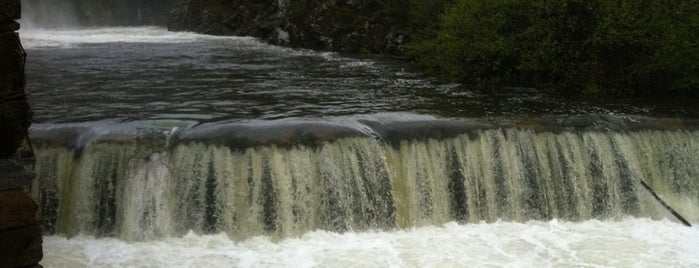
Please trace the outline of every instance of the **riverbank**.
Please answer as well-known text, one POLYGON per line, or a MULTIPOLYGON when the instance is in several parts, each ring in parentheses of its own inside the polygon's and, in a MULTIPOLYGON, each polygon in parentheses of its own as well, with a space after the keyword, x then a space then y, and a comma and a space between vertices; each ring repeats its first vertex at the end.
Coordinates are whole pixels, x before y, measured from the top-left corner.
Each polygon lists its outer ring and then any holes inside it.
POLYGON ((406 56, 410 27, 406 12, 409 4, 398 4, 393 1, 321 1, 317 0, 305 1, 268 1, 262 3, 237 0, 225 5, 200 1, 181 1, 173 8, 167 28, 172 31, 192 31, 205 34, 220 35, 254 36, 272 44, 312 49, 350 53, 375 53, 396 56, 406 56))
POLYGON ((410 1, 349 1, 293 0, 252 3, 240 0, 225 4, 189 0, 179 2, 172 10, 168 28, 173 31, 191 31, 215 35, 254 36, 271 44, 348 53, 376 53, 410 60, 428 74, 447 82, 463 83, 468 88, 487 92, 505 87, 530 87, 565 97, 602 98, 694 98, 698 97, 699 81, 696 63, 699 59, 696 29, 699 25, 699 6, 677 1, 665 4, 647 5, 630 1, 615 4, 598 1, 551 3, 544 1, 496 1, 486 3, 472 0, 410 1))

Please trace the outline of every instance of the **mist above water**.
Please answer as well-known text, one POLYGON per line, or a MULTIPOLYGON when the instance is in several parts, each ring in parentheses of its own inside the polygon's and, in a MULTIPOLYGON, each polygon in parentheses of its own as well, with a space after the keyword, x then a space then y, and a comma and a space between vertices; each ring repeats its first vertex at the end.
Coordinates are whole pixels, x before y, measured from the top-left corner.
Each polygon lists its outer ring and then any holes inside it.
POLYGON ((22 27, 26 29, 74 29, 83 27, 108 26, 122 26, 165 25, 173 0, 162 0, 140 1, 136 0, 110 1, 53 0, 22 0, 22 27))
POLYGON ((57 29, 78 28, 80 25, 76 11, 76 8, 72 2, 66 1, 44 0, 40 1, 22 0, 22 12, 20 21, 22 29, 57 29))

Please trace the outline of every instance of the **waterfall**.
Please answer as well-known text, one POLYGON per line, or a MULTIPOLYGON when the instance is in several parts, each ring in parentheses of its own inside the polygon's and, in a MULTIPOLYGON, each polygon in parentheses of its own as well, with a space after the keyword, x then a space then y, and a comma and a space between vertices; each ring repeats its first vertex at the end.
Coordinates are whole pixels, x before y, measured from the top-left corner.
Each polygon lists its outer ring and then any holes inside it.
POLYGON ((318 229, 341 232, 351 230, 379 230, 440 224, 451 221, 466 222, 520 221, 558 219, 574 221, 590 219, 613 219, 629 216, 658 218, 671 217, 640 184, 639 179, 646 181, 661 197, 692 222, 699 222, 699 131, 684 130, 578 131, 544 131, 510 127, 475 129, 440 138, 407 138, 389 141, 369 135, 348 135, 312 144, 279 145, 271 143, 236 148, 216 140, 179 140, 154 144, 140 140, 98 141, 79 147, 50 144, 38 145, 36 151, 36 184, 33 188, 46 232, 68 235, 84 234, 140 241, 184 234, 190 230, 200 233, 224 232, 236 240, 263 234, 276 238, 294 237, 318 229))

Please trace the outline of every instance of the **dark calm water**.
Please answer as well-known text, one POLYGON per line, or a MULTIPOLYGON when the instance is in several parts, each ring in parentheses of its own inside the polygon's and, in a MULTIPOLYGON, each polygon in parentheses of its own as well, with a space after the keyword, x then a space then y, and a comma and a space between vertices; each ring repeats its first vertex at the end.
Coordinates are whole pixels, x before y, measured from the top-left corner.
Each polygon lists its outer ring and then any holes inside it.
POLYGON ((400 112, 460 118, 469 117, 601 114, 625 114, 649 116, 692 117, 697 113, 691 105, 599 105, 587 103, 573 103, 544 97, 536 92, 524 90, 491 96, 481 96, 455 85, 441 85, 414 72, 406 63, 388 59, 344 56, 333 53, 284 48, 268 45, 247 37, 216 37, 185 33, 171 33, 159 28, 109 28, 55 31, 23 30, 21 36, 29 56, 27 62, 28 88, 37 123, 89 122, 102 120, 125 121, 171 119, 181 119, 205 122, 229 120, 297 118, 400 112))

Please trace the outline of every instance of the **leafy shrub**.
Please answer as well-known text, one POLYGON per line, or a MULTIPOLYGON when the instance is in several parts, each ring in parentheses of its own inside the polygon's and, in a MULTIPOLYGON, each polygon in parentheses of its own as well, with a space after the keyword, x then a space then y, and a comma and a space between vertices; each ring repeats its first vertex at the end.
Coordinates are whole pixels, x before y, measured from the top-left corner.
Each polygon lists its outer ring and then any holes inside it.
POLYGON ((458 81, 483 89, 506 86, 534 87, 569 95, 616 96, 629 96, 663 94, 671 91, 689 93, 696 92, 699 85, 697 75, 697 30, 699 26, 699 6, 692 1, 618 0, 455 0, 450 3, 429 31, 418 32, 411 45, 410 54, 428 71, 447 80, 458 81))

